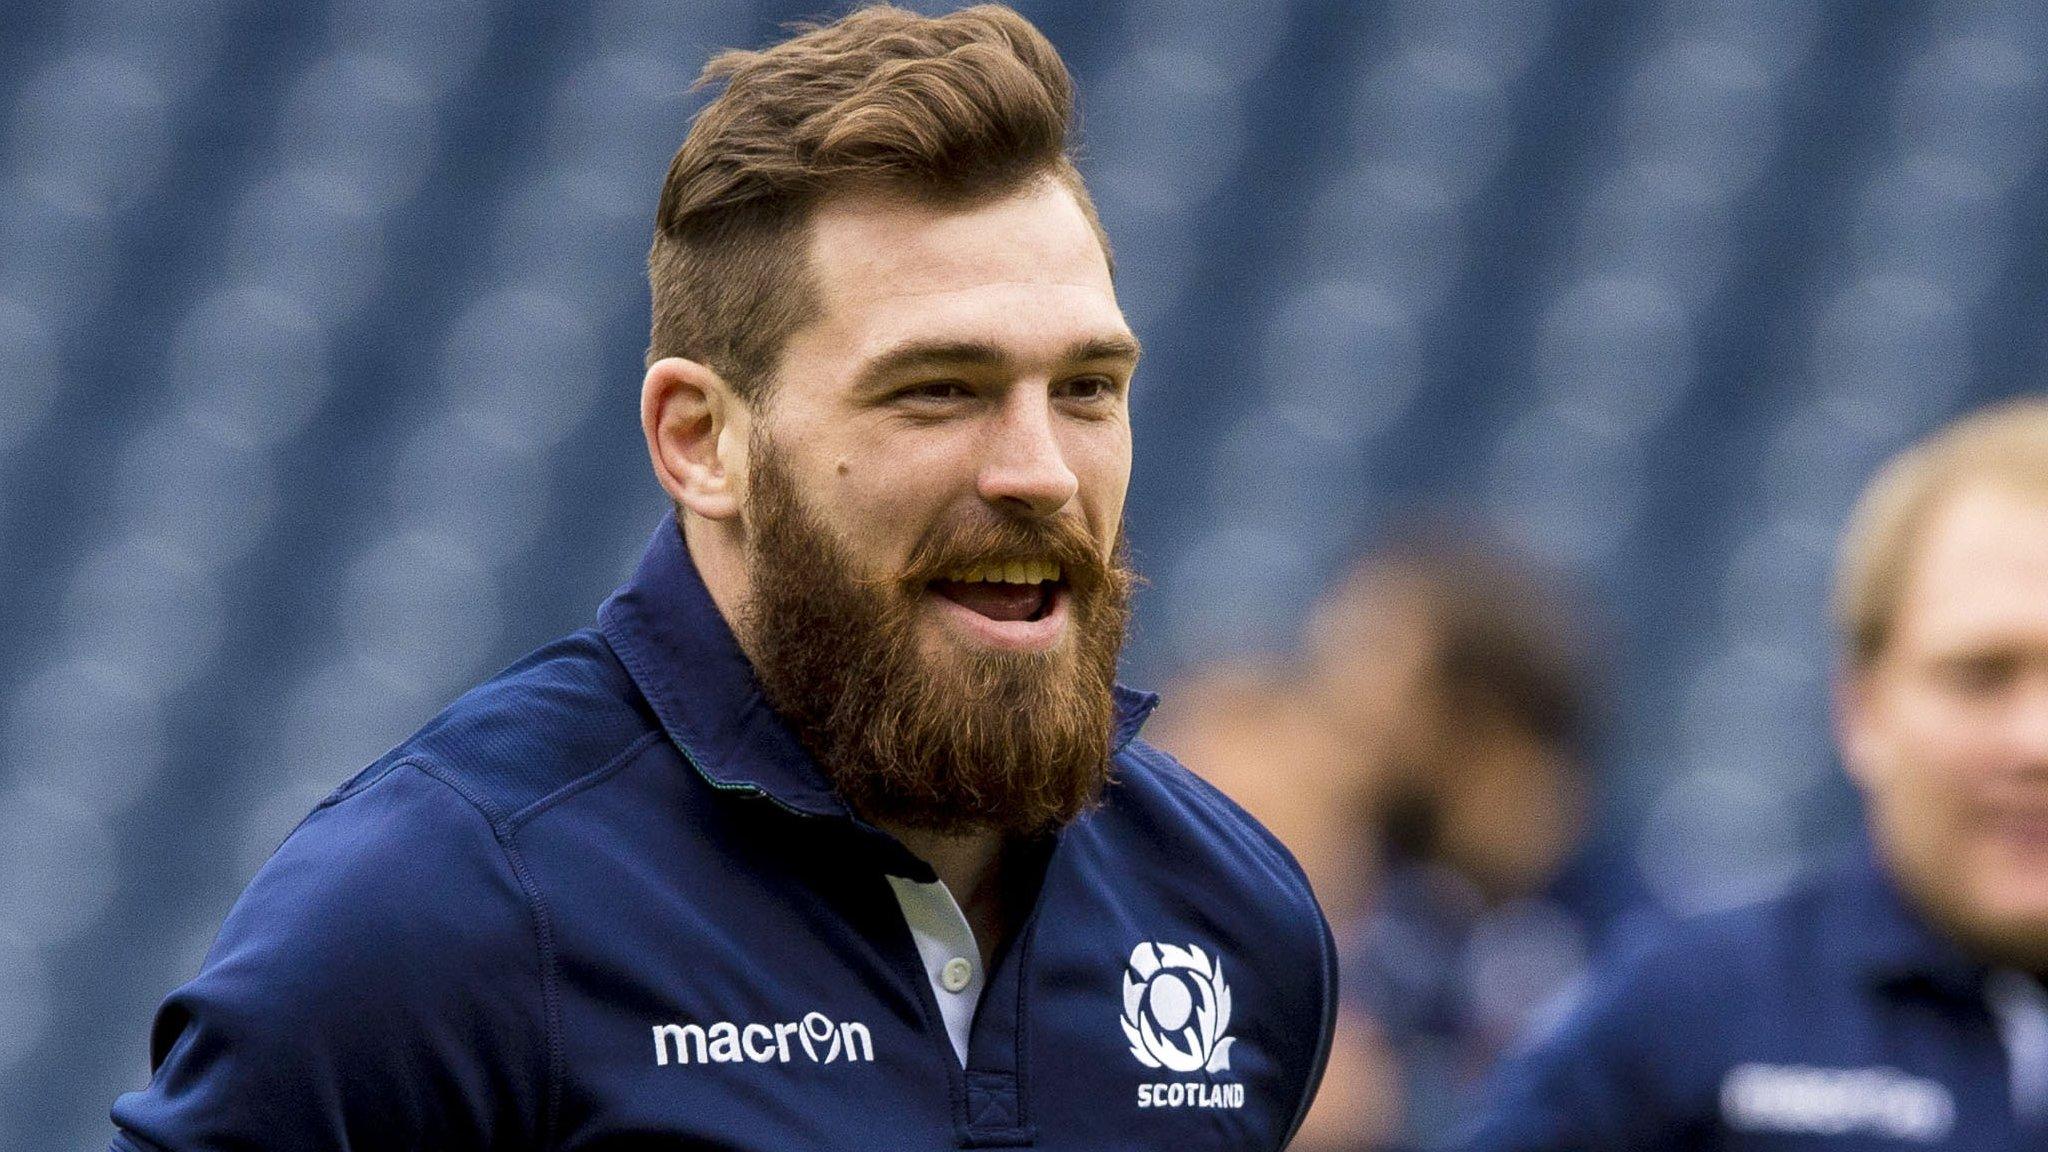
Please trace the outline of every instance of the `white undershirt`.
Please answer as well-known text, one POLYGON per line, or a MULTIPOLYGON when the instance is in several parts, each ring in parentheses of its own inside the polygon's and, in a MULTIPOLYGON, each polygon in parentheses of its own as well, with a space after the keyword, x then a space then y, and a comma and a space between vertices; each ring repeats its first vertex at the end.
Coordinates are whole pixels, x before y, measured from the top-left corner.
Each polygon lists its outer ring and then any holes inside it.
POLYGON ((951 893, 942 882, 920 883, 890 875, 889 880, 914 939, 955 1052, 964 1068, 967 1060, 969 1038, 978 1001, 985 984, 985 975, 974 933, 951 893))
POLYGON ((1987 986, 1987 998, 2009 1058, 2014 1115, 2023 1121, 2036 1121, 2048 1116, 2048 988, 2030 976, 2009 969, 1993 972, 1987 986))

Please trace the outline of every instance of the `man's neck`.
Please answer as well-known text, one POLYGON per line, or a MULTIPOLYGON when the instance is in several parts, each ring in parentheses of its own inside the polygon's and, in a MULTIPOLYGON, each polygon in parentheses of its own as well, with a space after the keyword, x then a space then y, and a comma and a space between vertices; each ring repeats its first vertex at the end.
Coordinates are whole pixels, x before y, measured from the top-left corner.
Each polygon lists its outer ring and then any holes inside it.
POLYGON ((750 591, 743 541, 736 526, 706 521, 700 517, 679 514, 678 522, 691 563, 720 614, 745 652, 747 640, 740 623, 750 591))
POLYGON ((1011 913, 1003 874, 1004 836, 991 830, 949 836, 886 824, 882 826, 918 857, 930 865, 960 907, 976 939, 985 970, 991 966, 1010 928, 1011 913))

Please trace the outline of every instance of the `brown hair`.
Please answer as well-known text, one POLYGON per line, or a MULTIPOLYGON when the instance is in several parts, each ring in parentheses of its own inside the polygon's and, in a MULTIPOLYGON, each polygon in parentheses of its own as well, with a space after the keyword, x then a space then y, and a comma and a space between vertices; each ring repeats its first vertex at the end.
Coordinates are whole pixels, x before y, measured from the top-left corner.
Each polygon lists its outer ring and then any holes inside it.
POLYGON ((935 18, 881 4, 861 9, 761 51, 726 50, 707 63, 699 84, 725 81, 726 88, 701 111, 671 165, 661 194, 649 267, 653 314, 648 362, 675 355, 709 365, 751 403, 764 396, 783 345, 820 307, 807 265, 805 234, 816 204, 836 191, 885 190, 939 203, 966 203, 1007 194, 1047 176, 1071 190, 1101 239, 1095 212, 1065 147, 1073 110, 1072 81, 1053 47, 1027 20, 1005 7, 984 4, 935 18))
POLYGON ((1344 614, 1399 612, 1384 597, 1419 613, 1429 635, 1428 686, 1446 714, 1462 724, 1480 719, 1499 721, 1574 761, 1589 754, 1599 721, 1596 685, 1605 678, 1604 652, 1593 620, 1576 600, 1522 559, 1451 521, 1418 520, 1397 526, 1378 549, 1358 563, 1329 599, 1320 625, 1342 644, 1344 614))
POLYGON ((1413 542, 1404 561, 1425 580, 1437 637, 1433 669, 1437 688, 1453 717, 1496 717, 1553 749, 1575 755, 1587 752, 1589 706, 1587 686, 1593 660, 1590 641, 1566 607, 1564 599, 1510 559, 1475 548, 1413 542))
POLYGON ((1865 669, 1881 655, 1891 636, 1915 545, 1942 501, 1973 482, 2005 482, 2048 491, 2048 399, 2031 397, 2001 403, 1966 416, 1913 445, 1888 461, 1863 491, 1850 518, 1839 550, 1832 607, 1850 668, 1865 669))

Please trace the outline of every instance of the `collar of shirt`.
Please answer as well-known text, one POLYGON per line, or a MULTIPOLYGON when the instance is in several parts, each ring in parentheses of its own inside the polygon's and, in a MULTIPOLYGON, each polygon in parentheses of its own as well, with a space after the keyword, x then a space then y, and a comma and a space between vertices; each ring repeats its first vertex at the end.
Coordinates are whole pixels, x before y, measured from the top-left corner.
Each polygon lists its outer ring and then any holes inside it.
MULTIPOLYGON (((888 871, 924 884, 936 879, 929 867, 851 812, 790 729, 768 703, 749 662, 698 573, 674 515, 663 516, 633 576, 599 610, 599 628, 648 701, 664 729, 701 775, 715 788, 758 793, 797 813, 848 822, 880 844, 888 871)), ((1117 685, 1111 754, 1133 739, 1157 703, 1157 696, 1117 685)))
POLYGON ((1969 956, 1956 942, 1932 925, 1900 889, 1874 847, 1866 842, 1849 868, 1843 908, 1847 921, 1838 939, 1847 961, 1874 987, 1899 990, 1918 984, 1961 998, 1981 998, 1989 967, 1969 956))

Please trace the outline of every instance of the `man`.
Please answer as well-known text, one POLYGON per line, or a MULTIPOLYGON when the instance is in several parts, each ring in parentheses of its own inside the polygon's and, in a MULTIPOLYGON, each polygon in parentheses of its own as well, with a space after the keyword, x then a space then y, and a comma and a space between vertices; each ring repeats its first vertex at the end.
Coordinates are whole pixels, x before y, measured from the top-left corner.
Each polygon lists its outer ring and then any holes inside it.
MULTIPOLYGON (((1586 958, 1641 902, 1633 871, 1608 844, 1590 835, 1591 756, 1597 735, 1597 652, 1564 595, 1512 556, 1448 525, 1419 524, 1366 558, 1318 608, 1310 644, 1316 694, 1354 752, 1351 836, 1374 843, 1384 855, 1367 910, 1338 931, 1344 998, 1332 1068, 1340 1068, 1364 1036, 1383 1046, 1399 1092, 1398 1128, 1373 1146, 1428 1148, 1450 1147, 1468 1126, 1485 1077, 1509 1043, 1581 976, 1586 958)), ((1306 1132, 1384 1130, 1384 1108, 1359 1109, 1326 1092, 1306 1132)))
POLYGON ((934 19, 880 7, 709 67, 728 86, 699 116, 666 178, 650 262, 655 324, 640 413, 656 475, 677 506, 597 625, 534 653, 464 698, 317 808, 249 886, 196 979, 171 995, 154 1029, 152 1085, 116 1103, 119 1148, 316 1147, 1281 1148, 1307 1106, 1323 1061, 1332 1003, 1333 948, 1305 880, 1281 846, 1218 794, 1134 738, 1153 700, 1112 684, 1127 611, 1120 520, 1132 456, 1126 396, 1138 351, 1117 307, 1099 226, 1065 149, 1070 82, 1050 44, 1010 10, 985 6, 934 19))
POLYGON ((2035 398, 1986 411, 1959 422, 1893 460, 1865 492, 1844 539, 1835 592, 1844 652, 1836 712, 1843 759, 1867 801, 1869 850, 1847 866, 1775 902, 1680 925, 1612 965, 1561 1027, 1505 1069, 1475 1149, 2011 1149, 2048 1147, 2048 771, 2048 403, 2035 398))

